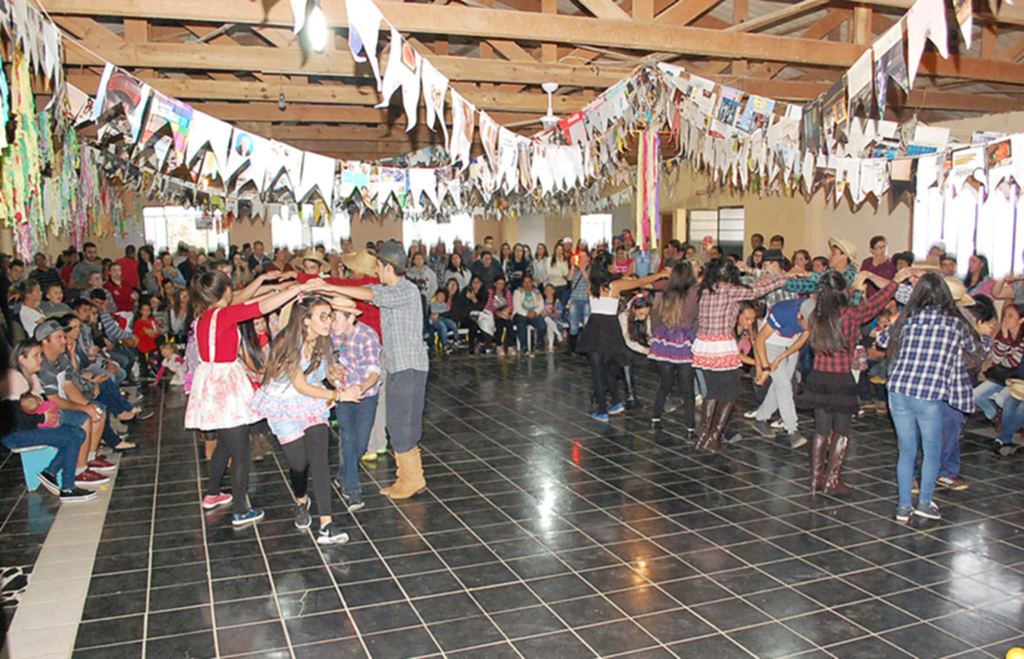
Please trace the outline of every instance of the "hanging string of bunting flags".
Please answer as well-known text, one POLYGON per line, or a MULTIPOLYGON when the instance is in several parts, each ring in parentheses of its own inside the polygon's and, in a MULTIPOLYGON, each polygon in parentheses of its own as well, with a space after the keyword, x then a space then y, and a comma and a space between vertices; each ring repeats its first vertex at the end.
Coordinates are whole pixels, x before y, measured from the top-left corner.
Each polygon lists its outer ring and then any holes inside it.
MULTIPOLYGON (((716 185, 751 194, 813 195, 823 186, 836 204, 847 194, 855 205, 886 195, 919 194, 931 186, 952 186, 957 194, 968 180, 1015 195, 1024 179, 1024 135, 977 134, 973 144, 952 143, 948 131, 912 121, 901 125, 882 119, 891 83, 909 93, 927 40, 947 57, 945 0, 919 0, 827 92, 803 106, 754 95, 700 77, 670 64, 640 67, 555 126, 528 138, 509 131, 450 87, 448 79, 414 49, 384 17, 372 0, 346 0, 349 47, 357 61, 369 61, 384 108, 400 89, 409 129, 415 127, 421 98, 430 130, 442 130, 448 150, 440 166, 390 166, 381 162, 343 161, 300 150, 222 121, 170 96, 107 62, 98 89, 91 95, 63 81, 63 36, 45 13, 18 0, 0 4, 0 27, 12 46, 11 82, 0 68, 0 128, 14 121, 13 140, 0 130, 0 218, 15 229, 21 253, 32 253, 53 235, 67 236, 78 246, 85 236, 125 232, 128 222, 138 222, 143 198, 220 209, 221 229, 240 219, 265 219, 270 203, 313 204, 311 222, 323 223, 334 213, 356 210, 386 216, 432 219, 476 206, 496 218, 513 218, 523 212, 590 212, 628 203, 634 196, 637 233, 649 249, 657 248, 659 177, 686 164, 708 175, 716 185), (37 112, 30 82, 34 74, 48 81, 53 94, 45 109, 37 112), (381 25, 390 32, 389 56, 382 75, 379 57, 381 25), (98 127, 96 142, 81 143, 75 130, 91 123, 98 127), (470 158, 476 128, 485 154, 470 158), (445 126, 445 101, 450 102, 452 126, 445 126), (636 161, 626 157, 636 145, 636 161)), ((971 14, 965 0, 952 0, 954 11, 969 45, 971 14)))

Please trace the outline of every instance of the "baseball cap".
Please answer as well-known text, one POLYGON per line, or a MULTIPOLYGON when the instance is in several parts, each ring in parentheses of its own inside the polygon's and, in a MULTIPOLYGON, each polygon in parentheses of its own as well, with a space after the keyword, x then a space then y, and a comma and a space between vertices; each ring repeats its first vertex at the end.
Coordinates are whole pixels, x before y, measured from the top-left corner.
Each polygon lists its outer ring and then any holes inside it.
POLYGON ((56 332, 61 331, 66 329, 66 327, 56 319, 45 320, 37 325, 33 333, 34 338, 39 341, 41 341, 47 338, 56 332))
POLYGON ((930 249, 937 249, 941 252, 945 253, 947 250, 946 244, 942 240, 938 240, 931 243, 930 249))
POLYGON ((396 240, 388 240, 376 254, 376 258, 385 264, 392 265, 396 271, 400 270, 403 271, 407 268, 407 256, 403 247, 396 240))

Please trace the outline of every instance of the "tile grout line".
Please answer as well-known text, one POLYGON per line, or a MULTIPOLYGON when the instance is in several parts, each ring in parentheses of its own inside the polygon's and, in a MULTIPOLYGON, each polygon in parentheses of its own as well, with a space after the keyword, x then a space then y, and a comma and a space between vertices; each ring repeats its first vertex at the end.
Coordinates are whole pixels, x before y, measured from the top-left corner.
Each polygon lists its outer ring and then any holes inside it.
POLYGON ((156 458, 154 467, 152 512, 151 513, 146 583, 146 603, 143 615, 143 630, 141 654, 142 659, 146 659, 148 636, 148 626, 150 611, 150 600, 152 592, 153 552, 153 547, 156 523, 157 503, 157 497, 160 479, 160 473, 165 393, 161 389, 160 398, 160 408, 157 425, 156 450, 156 458))
MULTIPOLYGON (((193 452, 196 468, 196 484, 200 505, 200 518, 201 524, 200 529, 202 536, 206 573, 206 579, 210 602, 211 627, 212 625, 215 657, 220 658, 219 641, 217 631, 216 610, 213 589, 213 581, 210 560, 207 533, 206 515, 202 506, 203 496, 203 489, 202 464, 199 459, 199 448, 198 439, 193 431, 193 452)), ((162 427, 162 408, 161 410, 161 429, 162 427)))

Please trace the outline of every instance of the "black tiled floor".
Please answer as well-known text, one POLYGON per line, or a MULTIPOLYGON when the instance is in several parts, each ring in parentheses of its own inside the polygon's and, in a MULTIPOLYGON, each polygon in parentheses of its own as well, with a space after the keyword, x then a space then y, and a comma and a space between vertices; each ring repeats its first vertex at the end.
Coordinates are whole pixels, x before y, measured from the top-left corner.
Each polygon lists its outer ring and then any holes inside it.
MULTIPOLYGON (((858 490, 845 500, 807 492, 807 451, 791 451, 783 441, 746 438, 718 457, 695 452, 672 414, 658 433, 647 430, 649 414, 639 410, 604 426, 588 418, 589 370, 576 358, 560 355, 498 364, 492 359, 456 359, 432 364, 422 446, 429 490, 415 499, 394 504, 375 493, 394 476, 391 456, 362 468, 368 507, 354 516, 335 511, 335 519, 353 538, 347 546, 321 548, 292 525, 284 456, 279 454, 255 465, 248 494, 268 515, 255 529, 232 529, 225 510, 203 515, 197 501, 205 469, 198 443, 181 428, 181 401, 169 399, 161 428, 153 421, 141 450, 124 458, 106 521, 74 657, 142 657, 184 657, 458 657, 570 659, 593 656, 735 658, 995 657, 1024 642, 1024 497, 1020 492, 1020 460, 992 457, 980 429, 970 421, 963 447, 963 474, 973 487, 965 492, 937 491, 944 521, 899 525, 892 521, 896 448, 889 420, 870 415, 857 420, 845 474, 858 490)), ((16 459, 0 456, 3 565, 32 566, 55 510, 48 496, 18 489, 16 459)), ((642 372, 641 395, 648 404, 654 388, 653 371, 642 372)))

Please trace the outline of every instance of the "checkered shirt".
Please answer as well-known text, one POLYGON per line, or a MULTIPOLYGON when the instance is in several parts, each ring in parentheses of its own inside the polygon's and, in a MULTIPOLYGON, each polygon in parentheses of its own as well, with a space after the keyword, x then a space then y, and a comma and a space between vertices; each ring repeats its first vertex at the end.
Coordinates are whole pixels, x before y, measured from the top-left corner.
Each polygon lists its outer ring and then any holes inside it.
POLYGON ((894 296, 897 286, 896 282, 891 282, 869 299, 858 306, 846 306, 841 311, 842 331, 849 349, 843 352, 815 352, 813 368, 819 371, 838 373, 851 372, 852 367, 851 363, 853 352, 861 336, 860 329, 862 325, 876 316, 894 296))
MULTIPOLYGON (((788 290, 787 287, 782 287, 769 293, 762 298, 766 309, 770 309, 775 306, 778 302, 799 298, 802 294, 788 290)), ((753 269, 751 277, 744 277, 744 283, 751 283, 760 279, 764 272, 759 269, 753 269)))
POLYGON ((980 341, 975 340, 962 318, 944 314, 938 307, 927 307, 906 321, 902 327, 902 342, 899 353, 895 358, 887 383, 887 388, 891 391, 922 400, 943 400, 951 406, 968 414, 974 411, 973 391, 964 359, 964 353, 977 353, 983 349, 980 341))
MULTIPOLYGON (((346 388, 352 385, 360 385, 364 382, 374 373, 380 374, 381 344, 376 332, 368 325, 364 323, 358 323, 350 336, 332 334, 331 338, 340 363, 345 369, 345 376, 342 381, 342 388, 346 388)), ((365 397, 375 396, 378 392, 378 384, 365 391, 365 397)))
POLYGON ((725 284, 718 284, 714 293, 702 292, 698 305, 698 321, 701 334, 733 338, 735 331, 740 303, 745 300, 756 299, 784 286, 787 280, 782 277, 774 277, 757 282, 748 287, 725 284))
POLYGON ((426 348, 423 338, 423 313, 420 292, 416 285, 402 277, 395 286, 380 284, 369 286, 375 296, 372 303, 381 310, 381 321, 384 369, 391 374, 406 370, 429 371, 429 364, 426 348))
POLYGON ((589 279, 583 273, 582 268, 577 268, 573 273, 571 285, 571 300, 575 301, 588 302, 590 298, 589 279))
MULTIPOLYGON (((817 291, 818 285, 823 273, 814 273, 807 277, 789 279, 785 287, 786 292, 808 295, 817 291)), ((859 273, 859 269, 851 263, 842 273, 848 288, 852 285, 859 273)), ((861 295, 859 291, 854 294, 852 300, 855 302, 859 301, 861 295)))

